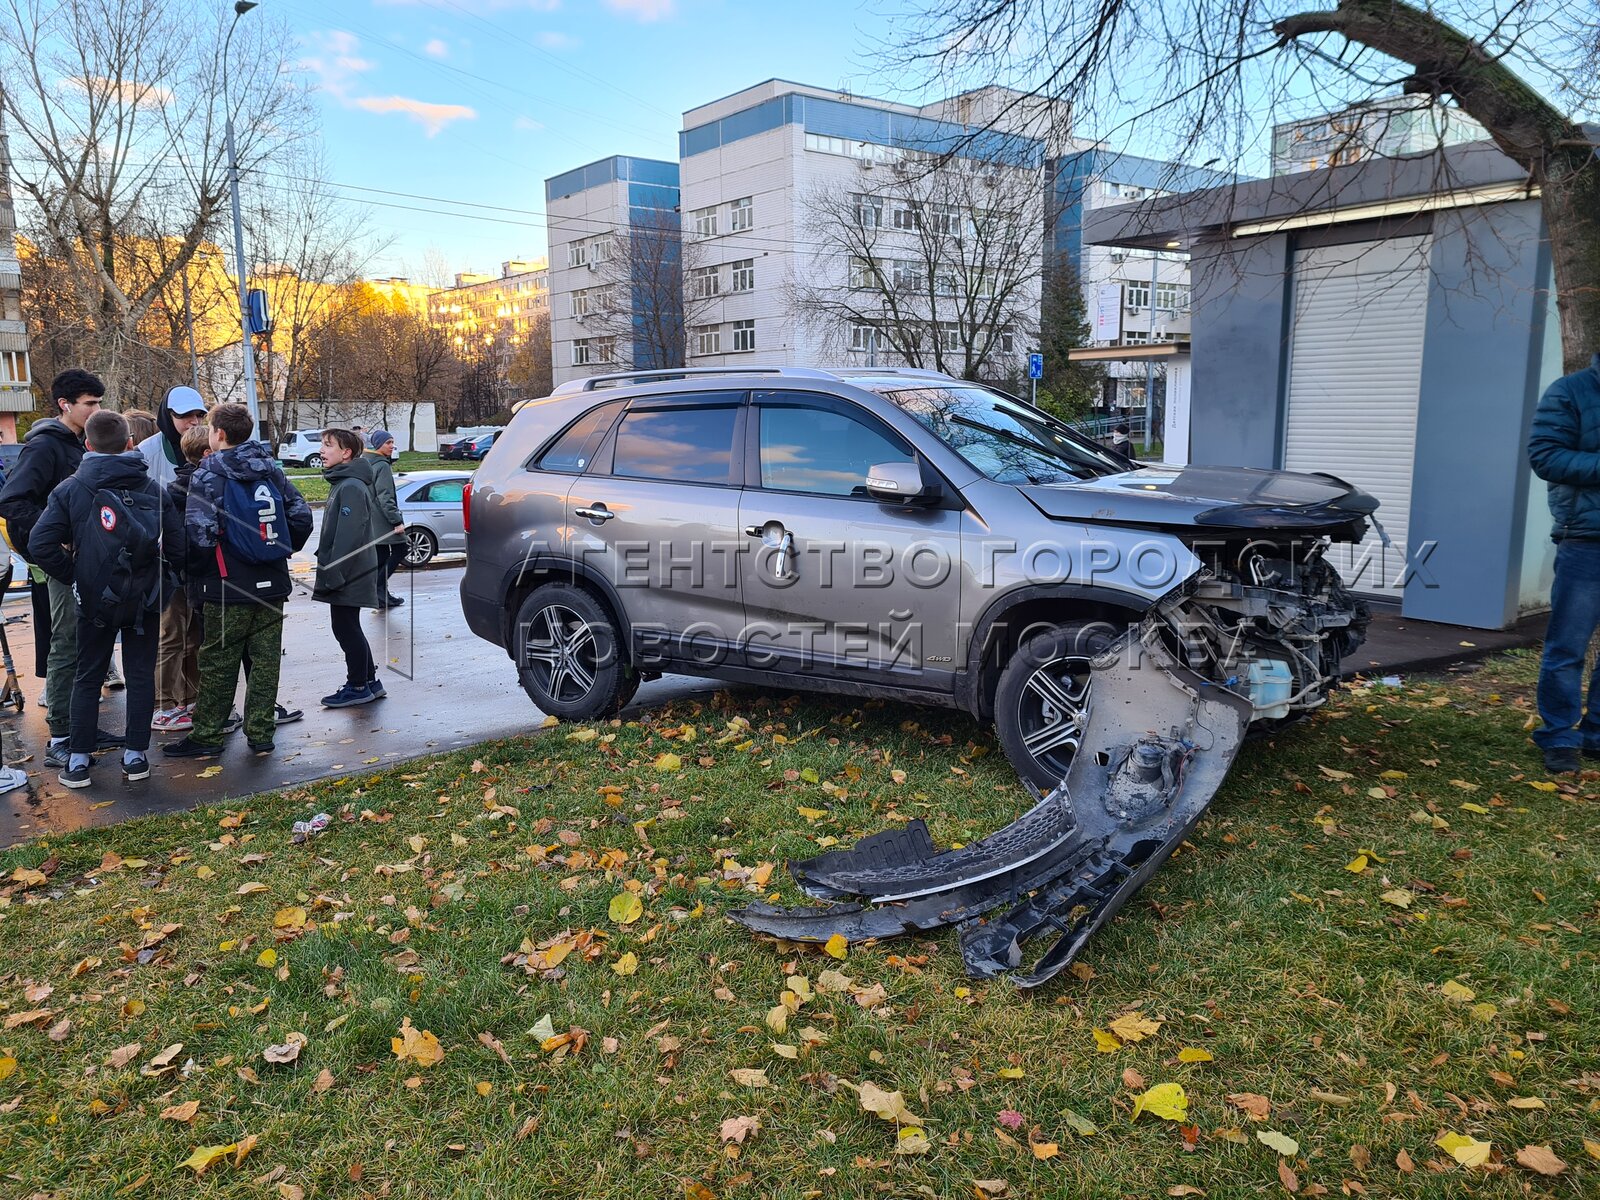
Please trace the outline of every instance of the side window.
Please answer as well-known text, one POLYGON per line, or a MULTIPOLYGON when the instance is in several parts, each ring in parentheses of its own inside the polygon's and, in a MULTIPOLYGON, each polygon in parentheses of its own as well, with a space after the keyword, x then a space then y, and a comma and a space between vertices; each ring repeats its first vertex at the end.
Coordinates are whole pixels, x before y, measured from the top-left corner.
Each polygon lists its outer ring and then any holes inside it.
POLYGON ((616 437, 612 473, 617 476, 718 484, 730 483, 738 406, 730 405, 717 407, 648 409, 629 412, 623 419, 616 437))
POLYGON ((464 491, 464 480, 442 480, 433 483, 420 490, 412 497, 412 501, 436 504, 460 504, 464 491))
POLYGON ((914 456, 903 443, 879 426, 829 408, 764 404, 759 411, 760 486, 766 489, 836 496, 866 496, 865 479, 870 467, 883 462, 914 462, 914 456))
POLYGON ((539 458, 537 465, 540 469, 559 472, 582 473, 589 466, 594 452, 609 429, 616 415, 624 407, 624 402, 615 400, 599 406, 577 419, 539 458))

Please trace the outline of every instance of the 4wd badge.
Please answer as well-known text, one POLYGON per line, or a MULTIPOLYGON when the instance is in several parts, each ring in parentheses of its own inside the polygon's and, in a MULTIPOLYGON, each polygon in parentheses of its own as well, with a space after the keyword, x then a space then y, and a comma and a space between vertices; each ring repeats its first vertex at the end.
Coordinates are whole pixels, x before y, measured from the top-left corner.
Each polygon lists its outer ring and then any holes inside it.
POLYGON ((102 506, 99 514, 101 526, 107 531, 114 531, 117 523, 117 516, 115 510, 109 506, 102 506))

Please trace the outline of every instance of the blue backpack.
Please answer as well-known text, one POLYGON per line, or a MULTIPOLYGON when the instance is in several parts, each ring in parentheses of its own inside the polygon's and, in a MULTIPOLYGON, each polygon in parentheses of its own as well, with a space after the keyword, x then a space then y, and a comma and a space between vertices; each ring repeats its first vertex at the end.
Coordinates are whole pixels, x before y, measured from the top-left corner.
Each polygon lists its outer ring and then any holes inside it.
POLYGON ((221 527, 220 539, 237 558, 248 563, 265 564, 288 559, 293 553, 282 493, 269 478, 246 481, 227 477, 219 516, 221 527))

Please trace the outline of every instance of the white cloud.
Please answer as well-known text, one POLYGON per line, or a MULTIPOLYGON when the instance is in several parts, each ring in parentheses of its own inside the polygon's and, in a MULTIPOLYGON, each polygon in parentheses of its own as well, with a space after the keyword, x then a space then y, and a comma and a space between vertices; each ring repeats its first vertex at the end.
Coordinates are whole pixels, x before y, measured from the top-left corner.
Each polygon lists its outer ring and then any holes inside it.
POLYGON ((515 129, 522 131, 538 132, 543 130, 547 127, 541 122, 526 116, 518 116, 513 123, 515 129))
POLYGON ((437 38, 432 38, 423 47, 424 52, 431 57, 442 59, 449 57, 449 47, 444 40, 437 38))
POLYGON ((542 48, 553 51, 560 51, 574 49, 580 44, 576 37, 559 31, 544 31, 536 34, 536 41, 542 48))
POLYGON ((314 76, 323 90, 340 99, 346 98, 360 75, 375 69, 377 64, 359 54, 360 44, 356 36, 340 31, 326 32, 314 31, 304 38, 311 52, 300 58, 299 66, 314 76))
POLYGON ((653 22, 675 15, 676 0, 604 0, 607 7, 619 13, 631 16, 642 22, 653 22))
POLYGON ((129 80, 115 80, 103 77, 71 77, 61 81, 63 86, 96 98, 114 98, 122 104, 136 107, 162 108, 174 99, 171 89, 155 84, 129 80))
POLYGON ((429 138, 434 137, 452 121, 476 119, 477 113, 473 108, 463 105, 433 103, 400 96, 383 97, 359 97, 350 102, 353 107, 379 114, 398 114, 408 117, 423 126, 429 138))

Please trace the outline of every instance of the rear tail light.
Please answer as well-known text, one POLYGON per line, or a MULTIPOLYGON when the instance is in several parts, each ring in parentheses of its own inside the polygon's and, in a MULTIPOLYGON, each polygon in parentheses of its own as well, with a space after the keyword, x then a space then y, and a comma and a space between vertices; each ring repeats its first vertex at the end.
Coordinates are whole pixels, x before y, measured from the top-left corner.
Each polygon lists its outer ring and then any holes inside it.
POLYGON ((463 531, 470 534, 470 517, 473 485, 470 479, 464 486, 462 499, 463 511, 463 531))

